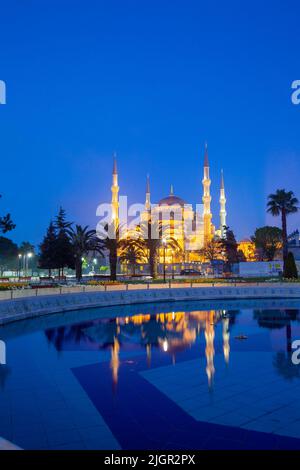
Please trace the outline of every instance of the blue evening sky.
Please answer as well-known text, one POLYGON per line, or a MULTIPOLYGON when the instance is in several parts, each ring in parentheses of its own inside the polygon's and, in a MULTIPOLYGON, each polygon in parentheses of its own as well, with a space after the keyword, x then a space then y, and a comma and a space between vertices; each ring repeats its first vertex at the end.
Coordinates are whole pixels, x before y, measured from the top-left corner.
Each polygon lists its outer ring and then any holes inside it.
MULTIPOLYGON (((280 1, 122 0, 12 0, 0 2, 0 79, 7 83, 7 104, 0 107, 0 154, 1 168, 0 191, 3 195, 0 205, 0 214, 10 211, 18 228, 8 236, 19 242, 26 240, 39 244, 50 220, 62 205, 73 222, 95 226, 97 205, 101 202, 109 202, 113 151, 118 153, 120 193, 128 195, 130 202, 144 202, 146 173, 150 173, 153 203, 169 193, 170 182, 174 185, 175 194, 194 204, 201 203, 204 142, 208 142, 211 168, 214 223, 219 224, 218 207, 220 169, 224 169, 227 198, 228 222, 239 239, 251 235, 257 226, 278 222, 265 214, 266 195, 280 187, 293 190, 300 199, 300 107, 291 103, 291 82, 300 78, 299 46, 300 40, 300 4, 296 0, 280 1)), ((289 219, 290 230, 300 226, 300 215, 289 219)))

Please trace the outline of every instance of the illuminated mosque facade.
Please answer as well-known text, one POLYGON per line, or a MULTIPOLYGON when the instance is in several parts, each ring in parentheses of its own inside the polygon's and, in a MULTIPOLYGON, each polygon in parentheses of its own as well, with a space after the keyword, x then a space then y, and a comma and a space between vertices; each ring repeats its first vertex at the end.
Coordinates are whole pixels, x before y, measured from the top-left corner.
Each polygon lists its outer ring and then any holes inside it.
MULTIPOLYGON (((173 238, 181 249, 181 253, 184 253, 184 262, 202 261, 199 251, 215 237, 223 238, 227 215, 226 208, 226 200, 223 171, 221 171, 221 176, 219 194, 219 202, 220 206, 219 215, 219 223, 217 228, 213 225, 212 220, 213 216, 211 210, 211 187, 210 170, 207 145, 205 145, 203 171, 202 188, 203 186, 202 204, 197 205, 195 210, 181 198, 174 194, 173 186, 171 186, 170 193, 167 197, 162 198, 157 204, 152 204, 151 200, 150 183, 149 176, 147 176, 145 201, 144 208, 140 216, 140 221, 144 222, 150 219, 159 222, 164 239, 173 238)), ((119 222, 119 193, 118 176, 116 156, 114 156, 113 170, 111 191, 112 195, 111 200, 111 211, 113 220, 119 222)), ((166 262, 169 263, 177 262, 175 255, 169 247, 166 254, 166 262)))

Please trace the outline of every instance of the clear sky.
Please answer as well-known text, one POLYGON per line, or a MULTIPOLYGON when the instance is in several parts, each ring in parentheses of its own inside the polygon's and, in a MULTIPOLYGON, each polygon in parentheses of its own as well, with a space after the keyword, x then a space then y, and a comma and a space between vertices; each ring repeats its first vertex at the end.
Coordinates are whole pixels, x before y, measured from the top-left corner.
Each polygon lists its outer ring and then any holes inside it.
MULTIPOLYGON (((62 205, 73 222, 95 226, 95 211, 99 202, 109 202, 113 151, 118 153, 120 193, 128 195, 130 203, 144 201, 146 173, 150 173, 153 202, 168 194, 172 182, 175 194, 192 204, 201 203, 204 142, 208 142, 211 169, 214 222, 218 224, 218 192, 221 167, 224 171, 227 198, 228 222, 239 238, 251 235, 257 226, 275 222, 265 214, 266 195, 280 187, 293 190, 300 199, 300 107, 291 103, 291 82, 300 78, 299 46, 300 40, 300 3, 295 0, 282 1, 122 0, 18 0, 0 3, 0 78, 7 84, 7 105, 0 105, 0 156, 1 166, 0 191, 3 195, 0 205, 0 213, 10 211, 18 228, 9 235, 16 241, 29 240, 36 244, 40 242, 50 220, 62 205)), ((300 215, 289 219, 290 230, 300 226, 300 215)))

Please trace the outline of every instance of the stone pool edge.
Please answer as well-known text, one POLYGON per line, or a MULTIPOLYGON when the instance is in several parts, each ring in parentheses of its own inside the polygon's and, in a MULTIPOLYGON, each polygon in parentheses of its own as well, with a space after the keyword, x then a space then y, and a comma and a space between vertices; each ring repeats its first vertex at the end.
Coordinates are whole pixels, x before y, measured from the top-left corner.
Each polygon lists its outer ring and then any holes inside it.
POLYGON ((0 304, 0 325, 2 325, 16 321, 75 310, 83 309, 158 302, 166 302, 188 300, 210 300, 257 299, 300 298, 300 287, 290 284, 283 286, 245 286, 241 287, 235 286, 218 287, 180 288, 152 289, 141 289, 125 291, 68 293, 38 297, 29 297, 11 300, 3 300, 0 304))

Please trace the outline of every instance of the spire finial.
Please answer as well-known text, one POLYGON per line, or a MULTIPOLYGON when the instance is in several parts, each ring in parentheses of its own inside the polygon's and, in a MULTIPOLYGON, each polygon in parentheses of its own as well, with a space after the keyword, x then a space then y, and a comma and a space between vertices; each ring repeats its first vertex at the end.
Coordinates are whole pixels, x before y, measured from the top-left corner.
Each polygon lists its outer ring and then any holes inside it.
POLYGON ((224 189, 224 180, 223 169, 221 169, 221 184, 220 188, 223 189, 224 189))
POLYGON ((115 151, 113 154, 113 174, 117 174, 117 156, 115 151))
POLYGON ((206 141, 205 143, 205 147, 204 162, 204 167, 209 167, 208 152, 208 146, 206 141))
POLYGON ((146 193, 149 193, 150 195, 150 179, 149 174, 147 174, 146 187, 146 193))
POLYGON ((173 196, 174 194, 173 184, 171 184, 170 189, 170 195, 173 196))

